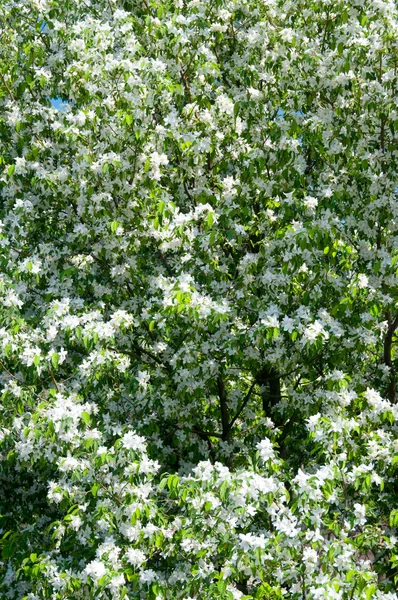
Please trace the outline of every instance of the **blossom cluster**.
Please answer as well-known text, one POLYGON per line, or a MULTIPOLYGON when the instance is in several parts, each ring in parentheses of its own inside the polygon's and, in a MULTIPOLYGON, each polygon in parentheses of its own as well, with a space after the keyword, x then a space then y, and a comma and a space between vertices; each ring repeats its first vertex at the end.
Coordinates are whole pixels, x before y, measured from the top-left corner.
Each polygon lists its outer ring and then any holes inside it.
POLYGON ((398 577, 397 399, 398 371, 398 142, 398 9, 395 0, 287 0, 1 0, 0 13, 0 596, 12 600, 142 599, 396 600, 398 577))

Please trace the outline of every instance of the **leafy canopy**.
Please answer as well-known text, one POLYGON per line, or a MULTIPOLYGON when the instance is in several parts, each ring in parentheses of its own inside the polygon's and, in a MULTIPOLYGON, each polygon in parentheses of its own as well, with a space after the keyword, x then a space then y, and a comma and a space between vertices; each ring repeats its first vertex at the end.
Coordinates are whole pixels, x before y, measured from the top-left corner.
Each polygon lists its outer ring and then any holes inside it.
POLYGON ((0 349, 1 388, 0 437, 0 596, 12 600, 233 599, 309 600, 398 600, 397 482, 398 180, 398 8, 394 0, 2 0, 0 7, 0 349))

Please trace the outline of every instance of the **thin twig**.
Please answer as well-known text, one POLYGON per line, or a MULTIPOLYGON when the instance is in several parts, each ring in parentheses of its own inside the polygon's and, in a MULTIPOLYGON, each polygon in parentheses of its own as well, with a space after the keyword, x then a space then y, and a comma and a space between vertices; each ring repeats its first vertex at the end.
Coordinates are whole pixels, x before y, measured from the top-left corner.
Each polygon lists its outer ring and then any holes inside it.
POLYGON ((239 417, 246 406, 251 396, 252 392, 254 388, 257 383, 256 379, 252 384, 244 398, 235 416, 232 420, 229 425, 229 428, 232 429, 232 428, 239 417))
POLYGON ((7 90, 11 100, 14 102, 15 102, 15 98, 10 88, 7 83, 3 74, 3 73, 0 72, 0 76, 3 82, 3 83, 7 90))
POLYGON ((52 370, 50 366, 49 367, 49 371, 54 384, 56 388, 58 393, 60 393, 60 390, 58 385, 56 381, 52 370))

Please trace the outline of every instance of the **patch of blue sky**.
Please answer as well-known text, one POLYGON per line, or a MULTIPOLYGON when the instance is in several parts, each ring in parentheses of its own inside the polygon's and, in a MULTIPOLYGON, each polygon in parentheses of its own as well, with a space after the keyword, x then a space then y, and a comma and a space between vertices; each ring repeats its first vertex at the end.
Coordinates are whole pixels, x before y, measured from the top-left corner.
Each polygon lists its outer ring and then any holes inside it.
POLYGON ((57 110, 65 112, 68 102, 64 100, 60 97, 55 97, 50 99, 51 105, 57 110))

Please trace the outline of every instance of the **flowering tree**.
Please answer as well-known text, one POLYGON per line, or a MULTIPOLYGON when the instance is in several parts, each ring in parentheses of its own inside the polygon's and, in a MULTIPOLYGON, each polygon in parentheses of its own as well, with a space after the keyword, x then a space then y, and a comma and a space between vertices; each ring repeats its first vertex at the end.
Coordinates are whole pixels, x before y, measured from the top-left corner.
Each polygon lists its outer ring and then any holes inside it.
POLYGON ((398 577, 397 435, 398 243, 398 8, 393 0, 62 0, 3 0, 0 7, 0 338, 1 402, 0 423, 0 597, 18 600, 143 599, 395 600, 398 577))

